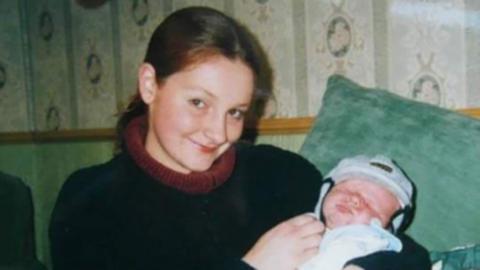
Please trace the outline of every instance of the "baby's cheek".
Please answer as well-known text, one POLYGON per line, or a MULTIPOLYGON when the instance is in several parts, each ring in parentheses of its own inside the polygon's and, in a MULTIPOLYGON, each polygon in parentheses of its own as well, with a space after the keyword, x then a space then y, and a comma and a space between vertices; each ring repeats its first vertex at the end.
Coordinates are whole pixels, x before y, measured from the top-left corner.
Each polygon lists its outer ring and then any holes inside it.
POLYGON ((348 225, 353 223, 352 216, 348 214, 339 212, 340 211, 332 211, 325 215, 326 221, 326 226, 331 229, 334 228, 341 226, 348 225))
POLYGON ((379 219, 378 218, 368 211, 364 211, 357 213, 354 217, 355 224, 366 224, 366 225, 370 224, 371 220, 375 218, 379 219))

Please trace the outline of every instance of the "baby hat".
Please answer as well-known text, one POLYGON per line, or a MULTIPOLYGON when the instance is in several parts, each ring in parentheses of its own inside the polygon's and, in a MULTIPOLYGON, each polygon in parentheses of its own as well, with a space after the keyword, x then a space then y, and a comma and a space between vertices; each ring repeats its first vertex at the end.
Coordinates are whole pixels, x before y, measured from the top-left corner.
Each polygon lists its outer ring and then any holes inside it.
POLYGON ((392 230, 395 232, 407 226, 412 216, 413 201, 412 201, 414 189, 413 183, 391 159, 382 155, 376 155, 373 157, 363 155, 356 156, 342 159, 327 175, 321 187, 319 199, 314 211, 316 216, 321 217, 321 211, 323 202, 327 194, 335 184, 352 178, 375 182, 383 186, 395 195, 400 203, 401 209, 395 213, 391 222, 392 230))
POLYGON ((402 207, 408 206, 412 206, 413 185, 411 182, 399 167, 388 157, 381 155, 377 155, 371 158, 364 155, 360 155, 349 158, 346 158, 340 161, 338 165, 334 169, 330 171, 326 178, 331 178, 334 184, 353 178, 359 178, 377 183, 383 186, 393 193, 398 199, 402 207))

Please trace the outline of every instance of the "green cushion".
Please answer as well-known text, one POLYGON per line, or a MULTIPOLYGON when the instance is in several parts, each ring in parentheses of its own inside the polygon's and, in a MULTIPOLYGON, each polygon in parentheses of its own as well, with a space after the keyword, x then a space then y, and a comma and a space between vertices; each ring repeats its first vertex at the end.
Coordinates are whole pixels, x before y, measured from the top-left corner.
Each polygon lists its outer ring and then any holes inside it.
POLYGON ((404 169, 409 177, 415 182, 418 189, 417 200, 417 207, 413 223, 408 230, 409 234, 431 250, 447 250, 453 247, 473 243, 480 243, 480 121, 448 110, 406 99, 381 89, 371 89, 360 86, 342 76, 336 75, 329 79, 321 110, 314 123, 301 148, 300 153, 312 162, 325 174, 343 157, 361 154, 383 154, 391 157, 404 169))
POLYGON ((430 257, 434 266, 432 269, 439 270, 456 270, 463 269, 467 270, 476 269, 480 269, 480 245, 472 245, 474 246, 469 246, 457 248, 453 250, 441 252, 436 252, 434 251, 430 253, 430 257))

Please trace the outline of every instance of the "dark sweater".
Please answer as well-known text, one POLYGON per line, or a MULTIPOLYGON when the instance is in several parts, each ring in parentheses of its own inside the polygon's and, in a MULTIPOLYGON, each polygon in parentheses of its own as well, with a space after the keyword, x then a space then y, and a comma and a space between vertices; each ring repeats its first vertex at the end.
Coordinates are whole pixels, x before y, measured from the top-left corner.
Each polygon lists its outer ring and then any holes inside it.
MULTIPOLYGON (((213 166, 214 172, 185 177, 167 169, 159 164, 155 165, 144 155, 122 153, 107 163, 77 171, 65 183, 60 193, 53 213, 50 229, 52 258, 54 270, 95 269, 233 269, 252 269, 241 259, 261 235, 279 223, 296 215, 312 211, 318 197, 321 175, 308 161, 296 154, 271 146, 256 146, 237 144, 234 150, 226 152, 235 156, 227 181, 214 181, 220 175, 225 175, 225 166, 213 166), (209 182, 210 189, 199 187, 192 177, 197 177, 209 182)), ((404 256, 393 255, 393 262, 399 266, 391 269, 418 269, 408 264, 402 264, 404 256)), ((414 265, 424 258, 407 251, 406 255, 414 265)), ((129 147, 131 153, 141 151, 138 147, 129 147)), ((375 261, 368 264, 375 265, 375 261)))
POLYGON ((164 185, 156 180, 139 168, 128 154, 124 153, 105 164, 77 171, 64 184, 53 213, 50 231, 53 264, 55 270, 66 269, 212 269, 222 264, 225 269, 250 269, 240 259, 263 233, 277 224, 293 216, 312 210, 317 199, 321 175, 312 165, 298 155, 269 146, 236 146, 235 168, 230 178, 221 186, 206 194, 189 194, 164 185))

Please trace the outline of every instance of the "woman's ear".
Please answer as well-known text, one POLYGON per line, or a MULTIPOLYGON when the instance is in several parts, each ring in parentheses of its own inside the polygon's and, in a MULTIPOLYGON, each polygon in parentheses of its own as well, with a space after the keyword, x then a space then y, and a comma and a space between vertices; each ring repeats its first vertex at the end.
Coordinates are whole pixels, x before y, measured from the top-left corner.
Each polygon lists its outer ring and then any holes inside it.
POLYGON ((156 79, 155 68, 151 64, 147 63, 143 63, 140 67, 138 73, 138 82, 139 92, 141 97, 145 104, 150 104, 154 100, 157 89, 157 83, 156 79))

